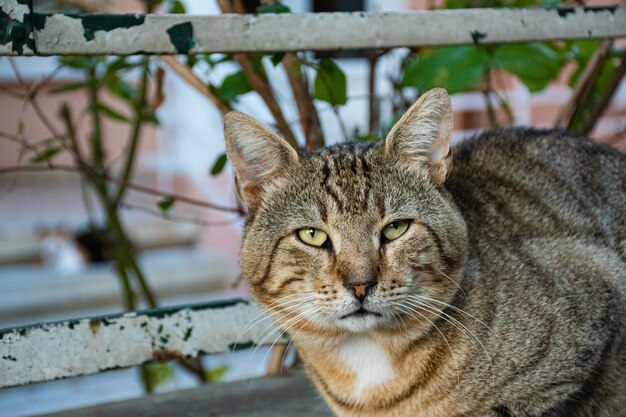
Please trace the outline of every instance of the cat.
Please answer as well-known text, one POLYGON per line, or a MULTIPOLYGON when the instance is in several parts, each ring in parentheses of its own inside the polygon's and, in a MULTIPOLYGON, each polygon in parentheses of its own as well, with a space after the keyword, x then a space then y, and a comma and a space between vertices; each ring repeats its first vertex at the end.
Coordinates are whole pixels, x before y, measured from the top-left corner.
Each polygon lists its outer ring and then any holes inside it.
POLYGON ((256 300, 291 336, 312 380, 335 414, 342 417, 622 417, 626 416, 626 155, 565 131, 515 128, 490 131, 452 148, 450 143, 453 124, 450 98, 444 89, 427 91, 396 124, 384 141, 376 143, 344 143, 313 152, 298 153, 274 132, 248 116, 234 112, 225 117, 226 152, 236 175, 239 192, 249 209, 239 263, 256 300))

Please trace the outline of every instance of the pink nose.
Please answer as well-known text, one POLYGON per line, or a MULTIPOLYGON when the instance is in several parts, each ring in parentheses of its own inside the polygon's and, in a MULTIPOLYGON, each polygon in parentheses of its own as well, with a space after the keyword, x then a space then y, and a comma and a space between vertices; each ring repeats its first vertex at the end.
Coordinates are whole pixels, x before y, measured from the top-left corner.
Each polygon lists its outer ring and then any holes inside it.
POLYGON ((369 284, 361 284, 357 285, 351 286, 354 291, 355 297, 361 301, 366 297, 367 293, 367 291, 370 286, 369 284))

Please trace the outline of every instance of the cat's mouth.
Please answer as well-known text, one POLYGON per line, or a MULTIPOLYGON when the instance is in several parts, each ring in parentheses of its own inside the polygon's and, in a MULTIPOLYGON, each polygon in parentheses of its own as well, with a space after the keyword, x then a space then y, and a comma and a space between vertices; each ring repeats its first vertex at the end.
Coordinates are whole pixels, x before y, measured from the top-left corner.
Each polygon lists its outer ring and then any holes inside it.
POLYGON ((383 316, 379 313, 367 310, 365 308, 361 307, 360 308, 352 312, 347 314, 340 317, 342 320, 347 318, 356 317, 364 317, 370 315, 379 316, 383 316))

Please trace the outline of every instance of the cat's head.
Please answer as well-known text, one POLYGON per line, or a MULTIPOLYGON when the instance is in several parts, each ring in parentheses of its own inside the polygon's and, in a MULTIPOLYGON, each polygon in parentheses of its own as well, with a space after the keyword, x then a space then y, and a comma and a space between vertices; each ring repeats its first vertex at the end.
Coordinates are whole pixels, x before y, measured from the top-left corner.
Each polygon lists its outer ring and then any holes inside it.
MULTIPOLYGON (((293 333, 335 334, 339 332, 361 332, 375 329, 389 331, 409 325, 427 327, 429 318, 436 316, 437 312, 417 308, 421 296, 447 303, 460 290, 456 283, 464 264, 467 244, 465 223, 444 188, 444 182, 451 168, 450 138, 452 131, 452 116, 449 97, 445 90, 437 89, 424 94, 397 123, 384 141, 376 144, 344 144, 300 155, 279 136, 253 119, 241 113, 229 113, 225 119, 226 150, 235 170, 240 194, 250 209, 241 256, 241 265, 250 287, 260 304, 272 313, 272 317, 293 333)), ((441 309, 445 304, 430 303, 441 309)))

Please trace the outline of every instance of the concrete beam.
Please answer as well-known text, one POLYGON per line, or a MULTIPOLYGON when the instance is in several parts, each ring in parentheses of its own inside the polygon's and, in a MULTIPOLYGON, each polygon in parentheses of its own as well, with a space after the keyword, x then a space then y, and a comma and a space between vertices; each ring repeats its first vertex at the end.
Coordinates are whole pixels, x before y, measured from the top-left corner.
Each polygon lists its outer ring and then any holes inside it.
MULTIPOLYGON (((188 15, 105 15, 34 14, 31 25, 34 31, 35 55, 84 54, 88 55, 173 54, 226 52, 257 52, 386 48, 436 45, 485 44, 532 41, 609 38, 626 36, 626 7, 622 6, 549 9, 478 9, 421 11, 398 13, 329 13, 196 16, 188 15)), ((5 47, 0 53, 9 54, 31 54, 26 48, 22 51, 5 47)))
POLYGON ((229 351, 261 344, 269 344, 281 337, 281 332, 270 319, 257 320, 265 315, 257 305, 244 300, 231 300, 173 308, 162 308, 125 314, 41 324, 11 329, 0 330, 0 387, 12 386, 100 372, 104 370, 133 366, 148 362, 163 361, 229 351))

